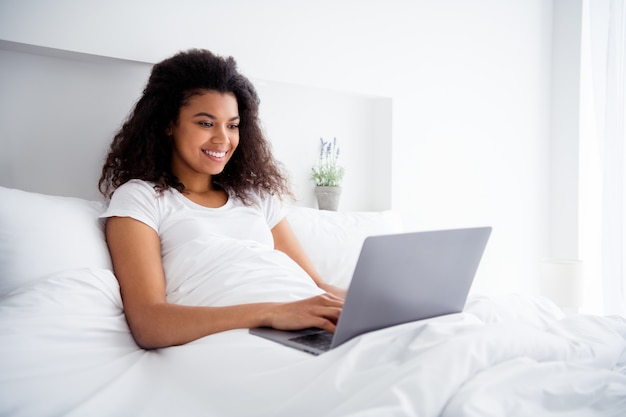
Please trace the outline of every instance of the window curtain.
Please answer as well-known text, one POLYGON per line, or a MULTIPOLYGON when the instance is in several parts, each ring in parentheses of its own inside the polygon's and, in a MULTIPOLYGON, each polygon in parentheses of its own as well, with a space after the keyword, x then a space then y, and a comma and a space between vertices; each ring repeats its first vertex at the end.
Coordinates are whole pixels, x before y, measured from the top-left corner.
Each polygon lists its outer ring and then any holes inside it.
POLYGON ((600 215, 601 235, 601 267, 604 313, 609 314, 626 314, 626 179, 625 135, 626 113, 625 103, 626 91, 626 0, 589 0, 587 11, 591 65, 597 144, 600 156, 601 202, 600 215))

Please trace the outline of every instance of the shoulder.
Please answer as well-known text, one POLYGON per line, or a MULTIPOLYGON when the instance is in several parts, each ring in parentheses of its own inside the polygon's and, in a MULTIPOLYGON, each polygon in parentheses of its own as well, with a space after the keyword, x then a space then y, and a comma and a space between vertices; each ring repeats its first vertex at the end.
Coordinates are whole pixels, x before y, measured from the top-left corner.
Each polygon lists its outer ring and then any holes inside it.
POLYGON ((121 185, 114 191, 113 196, 117 196, 129 194, 134 194, 149 195, 157 197, 159 193, 155 189, 155 184, 147 181, 137 179, 133 179, 121 185))
POLYGON ((151 182, 142 180, 133 179, 119 186, 113 193, 111 197, 111 203, 125 201, 132 202, 136 202, 140 201, 145 203, 154 204, 158 204, 158 201, 163 199, 171 195, 171 190, 165 190, 164 192, 160 192, 155 189, 155 184, 151 182))
POLYGON ((130 217, 145 223, 157 230, 160 222, 163 204, 161 196, 169 192, 161 194, 154 189, 154 184, 141 180, 131 180, 118 187, 114 192, 112 196, 107 209, 101 217, 130 217))

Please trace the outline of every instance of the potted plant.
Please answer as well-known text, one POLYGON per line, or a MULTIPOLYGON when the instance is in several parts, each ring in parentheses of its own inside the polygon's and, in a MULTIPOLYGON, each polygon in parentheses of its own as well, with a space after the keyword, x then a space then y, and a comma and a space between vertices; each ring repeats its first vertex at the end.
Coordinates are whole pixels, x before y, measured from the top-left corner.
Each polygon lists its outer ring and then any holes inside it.
POLYGON ((341 186, 345 171, 343 167, 338 164, 338 160, 340 153, 336 138, 331 141, 326 141, 320 137, 320 150, 318 164, 312 168, 312 178, 315 184, 315 191, 318 203, 318 208, 324 210, 330 210, 337 211, 342 189, 341 186))

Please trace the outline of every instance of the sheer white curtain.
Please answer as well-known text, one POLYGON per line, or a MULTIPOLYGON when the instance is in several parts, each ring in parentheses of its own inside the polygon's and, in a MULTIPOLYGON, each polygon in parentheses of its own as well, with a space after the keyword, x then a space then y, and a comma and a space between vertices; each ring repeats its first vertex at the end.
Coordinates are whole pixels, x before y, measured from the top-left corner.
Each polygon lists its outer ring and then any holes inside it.
MULTIPOLYGON (((598 270, 602 278, 602 302, 604 312, 608 314, 626 314, 626 148, 625 144, 626 112, 625 104, 626 94, 626 0, 588 0, 584 18, 588 20, 588 30, 589 64, 591 68, 591 83, 595 124, 595 148, 597 152, 597 179, 600 192, 594 193, 598 200, 597 211, 598 219, 588 219, 589 222, 594 222, 599 229, 597 235, 600 246, 598 270)), ((590 158, 589 154, 582 153, 581 158, 590 158)))

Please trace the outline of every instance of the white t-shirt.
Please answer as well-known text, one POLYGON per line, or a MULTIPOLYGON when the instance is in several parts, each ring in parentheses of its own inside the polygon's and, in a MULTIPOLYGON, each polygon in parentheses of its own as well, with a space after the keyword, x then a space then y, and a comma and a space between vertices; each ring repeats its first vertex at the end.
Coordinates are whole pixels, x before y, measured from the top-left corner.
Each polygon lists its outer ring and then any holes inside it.
POLYGON ((158 233, 161 243, 161 253, 166 282, 166 295, 169 302, 190 305, 207 305, 216 306, 268 301, 291 301, 309 297, 323 292, 303 270, 285 254, 275 249, 271 230, 285 215, 278 199, 256 197, 253 204, 246 206, 238 199, 231 196, 223 207, 209 208, 196 204, 174 189, 169 189, 160 194, 155 191, 152 183, 139 180, 132 180, 122 185, 114 192, 107 210, 101 217, 130 217, 146 224, 158 233))

